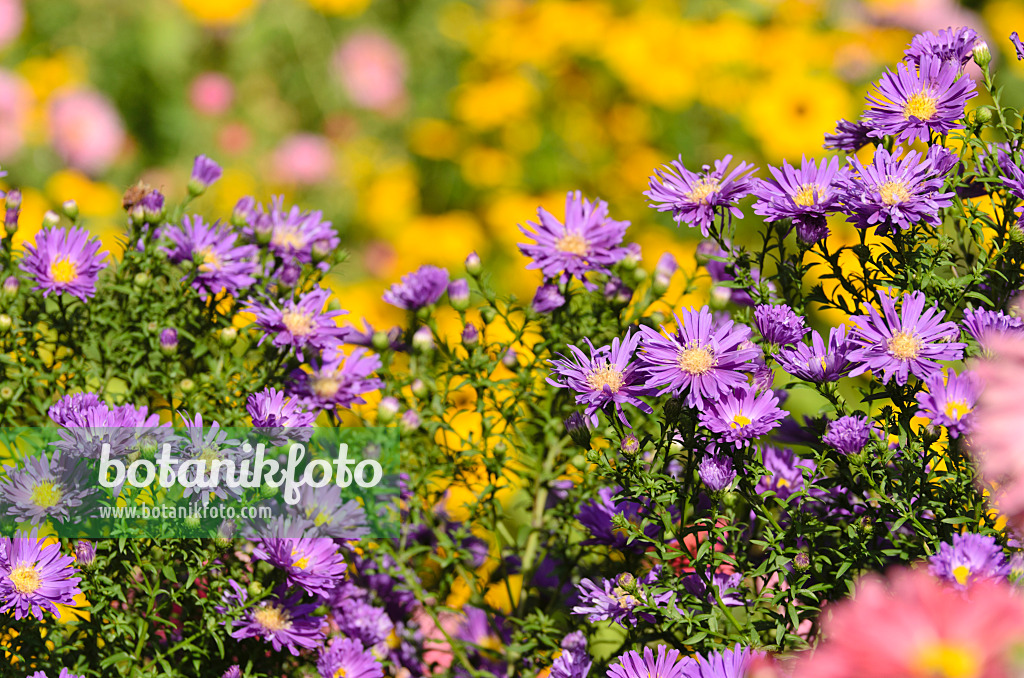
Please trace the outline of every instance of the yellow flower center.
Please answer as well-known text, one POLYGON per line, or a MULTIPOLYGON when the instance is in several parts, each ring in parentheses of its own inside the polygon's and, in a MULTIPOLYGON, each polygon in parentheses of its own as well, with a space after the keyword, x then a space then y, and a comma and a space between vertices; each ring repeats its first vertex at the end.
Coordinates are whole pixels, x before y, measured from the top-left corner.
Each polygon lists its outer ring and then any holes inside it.
POLYGON ((786 479, 780 477, 776 483, 776 487, 781 488, 790 487, 790 482, 786 479))
POLYGON ((589 387, 596 391, 601 391, 607 386, 612 393, 617 393, 624 383, 623 375, 617 366, 611 364, 607 364, 603 366, 593 369, 586 378, 586 382, 589 387))
POLYGON ((503 649, 504 645, 500 638, 494 635, 488 635, 481 639, 478 645, 482 649, 496 652, 503 649))
POLYGON ((50 277, 54 282, 65 284, 73 282, 78 276, 77 265, 67 258, 62 257, 51 262, 50 271, 50 277))
POLYGON ((878 190, 883 203, 887 205, 892 205, 900 203, 907 200, 910 196, 910 194, 905 183, 900 181, 889 181, 879 186, 878 190))
POLYGON ((888 351, 892 356, 902 360, 909 360, 917 357, 921 346, 920 340, 910 333, 904 332, 897 333, 889 340, 887 345, 888 351))
POLYGON ((271 243, 276 246, 282 248, 301 249, 305 244, 304 240, 298 232, 288 229, 275 229, 272 234, 271 239, 271 243))
POLYGON ((803 184, 794 196, 793 199, 796 205, 805 207, 815 205, 817 201, 816 199, 822 192, 819 186, 815 184, 803 184))
POLYGON ((937 98, 929 93, 921 91, 910 96, 903 108, 903 118, 909 120, 912 116, 926 122, 929 120, 937 113, 937 98))
POLYGON ((932 678, 976 678, 980 673, 981 665, 978 659, 980 653, 962 645, 955 645, 936 641, 923 647, 918 651, 916 666, 920 675, 926 675, 932 678))
POLYGON ((214 447, 204 447, 201 452, 198 458, 208 464, 223 457, 220 450, 214 447))
POLYGON ((947 417, 953 420, 958 420, 970 413, 973 410, 963 401, 951 401, 946 403, 945 409, 945 413, 947 417))
POLYGON ((218 255, 209 246, 202 249, 201 252, 204 263, 200 265, 200 270, 206 272, 216 271, 221 269, 223 264, 218 255))
POLYGON ((274 632, 288 629, 292 627, 292 622, 289 613, 282 608, 273 604, 268 604, 254 612, 253 616, 255 621, 266 630, 274 632))
POLYGON ((311 334, 315 327, 313 319, 313 314, 300 312, 295 310, 285 310, 282 315, 282 322, 287 330, 294 336, 305 336, 311 334))
POLYGON ((623 587, 616 586, 613 590, 613 594, 615 599, 621 607, 631 608, 637 606, 637 599, 622 588, 623 587))
POLYGON ((22 594, 33 594, 42 584, 39 574, 36 570, 33 565, 24 564, 16 567, 10 573, 9 578, 13 585, 16 591, 22 594))
POLYGON ((345 678, 347 672, 345 668, 338 668, 333 675, 333 678, 345 678))
POLYGON ((711 349, 707 347, 696 346, 687 348, 680 352, 677 361, 680 368, 685 372, 692 375, 703 375, 710 371, 717 363, 716 359, 711 349))
POLYGON ((44 481, 39 483, 34 487, 31 495, 31 499, 34 504, 41 508, 49 508, 58 504, 62 497, 62 491, 60 486, 50 481, 44 481))
POLYGON ((312 379, 312 385, 314 393, 318 396, 324 398, 332 398, 337 394, 341 387, 341 380, 331 377, 320 377, 312 379))
POLYGON ((568 253, 580 256, 586 255, 589 251, 589 245, 587 241, 581 234, 572 232, 573 233, 567 233, 557 241, 555 246, 557 250, 568 253))
POLYGON ((961 565, 953 569, 952 573, 956 581, 961 585, 966 585, 971 573, 970 569, 966 565, 961 565))
POLYGON ((734 415, 732 420, 730 423, 730 427, 734 429, 741 428, 750 424, 751 420, 745 416, 739 413, 734 415))
POLYGON ((309 564, 309 557, 304 554, 300 554, 296 551, 292 549, 291 556, 293 559, 299 556, 297 560, 294 561, 292 565, 300 569, 306 569, 309 564))
POLYGON ((712 177, 704 177, 694 184, 692 188, 686 197, 692 202, 700 204, 707 204, 708 200, 711 196, 719 191, 721 185, 719 179, 712 177))

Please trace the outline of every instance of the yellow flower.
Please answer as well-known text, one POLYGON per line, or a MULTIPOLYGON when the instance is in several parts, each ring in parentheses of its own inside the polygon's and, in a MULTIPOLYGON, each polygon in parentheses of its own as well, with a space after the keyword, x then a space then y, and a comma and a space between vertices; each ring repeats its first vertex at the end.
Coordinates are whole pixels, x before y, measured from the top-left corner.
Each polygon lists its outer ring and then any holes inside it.
POLYGON ((508 154, 501 150, 479 146, 468 148, 463 157, 461 167, 463 178, 471 185, 482 187, 491 187, 503 185, 516 185, 519 181, 519 167, 517 162, 508 154))
POLYGON ((385 170, 373 179, 368 187, 361 192, 360 210, 365 219, 380 232, 392 231, 396 235, 399 228, 419 210, 419 190, 415 170, 409 165, 401 164, 385 170))
POLYGON ((117 217, 121 212, 122 195, 119 190, 108 184, 92 181, 85 175, 73 169, 59 170, 49 178, 45 185, 45 191, 52 204, 59 205, 70 199, 75 200, 83 217, 117 217))
POLYGON ((370 3, 370 0, 307 0, 308 4, 317 11, 327 14, 346 16, 355 16, 362 13, 370 3))
POLYGON ((457 90, 454 105, 454 115, 474 128, 482 130, 491 129, 501 125, 514 123, 531 112, 538 100, 538 93, 533 83, 525 77, 516 73, 503 74, 483 82, 463 85, 457 90))
POLYGON ((413 121, 407 138, 412 151, 420 156, 432 159, 452 159, 458 151, 460 144, 460 137, 456 128, 448 121, 430 118, 413 121))
POLYGON ((194 18, 201 23, 213 26, 224 26, 237 23, 247 17, 256 4, 258 0, 178 0, 183 8, 194 18))

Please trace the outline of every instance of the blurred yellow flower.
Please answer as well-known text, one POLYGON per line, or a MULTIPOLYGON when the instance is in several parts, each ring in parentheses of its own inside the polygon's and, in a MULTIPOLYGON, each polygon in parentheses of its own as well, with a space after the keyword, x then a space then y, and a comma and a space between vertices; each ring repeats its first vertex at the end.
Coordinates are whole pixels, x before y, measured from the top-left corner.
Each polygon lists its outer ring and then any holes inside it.
POLYGON ((411 166, 404 163, 385 170, 373 179, 369 186, 362 192, 360 207, 361 215, 380 233, 398 234, 398 228, 416 213, 419 207, 419 187, 415 171, 411 166))
POLYGON ((347 16, 355 16, 362 13, 370 3, 370 0, 306 0, 311 7, 320 12, 328 14, 347 16))
POLYGON ((462 85, 457 89, 453 106, 455 116, 470 126, 477 129, 491 129, 500 125, 514 123, 531 112, 539 97, 535 85, 521 74, 510 73, 497 76, 487 81, 462 85))
POLYGON ((184 9, 194 18, 201 23, 213 26, 232 25, 247 17, 259 0, 178 0, 184 9))
POLYGON ((82 173, 71 168, 54 173, 45 183, 45 191, 52 204, 59 205, 70 199, 75 200, 83 217, 116 217, 122 212, 122 193, 116 188, 108 184, 94 181, 82 173))
POLYGON ((397 256, 396 273, 403 274, 425 264, 432 264, 448 268, 457 276, 467 255, 474 250, 485 257, 487 253, 487 239, 481 224, 470 212, 453 211, 440 215, 421 215, 402 226, 401 236, 395 239, 393 245, 397 256))
POLYGON ((461 169, 463 177, 468 184, 480 187, 493 187, 503 185, 516 185, 519 181, 519 166, 515 159, 505 152, 497 149, 480 146, 475 146, 466 150, 462 158, 461 169))
POLYGON ((460 139, 458 131, 452 124, 444 120, 432 118, 415 120, 410 127, 408 138, 411 150, 418 155, 432 159, 452 159, 458 151, 460 144, 460 139))

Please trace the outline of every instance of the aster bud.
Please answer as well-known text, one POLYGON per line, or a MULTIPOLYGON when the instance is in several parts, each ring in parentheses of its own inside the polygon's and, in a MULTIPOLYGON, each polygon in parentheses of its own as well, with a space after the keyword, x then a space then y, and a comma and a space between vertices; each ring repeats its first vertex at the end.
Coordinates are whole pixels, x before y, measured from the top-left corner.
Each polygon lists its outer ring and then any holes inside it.
POLYGON ((191 513, 184 518, 184 524, 187 529, 191 531, 198 530, 201 525, 201 519, 199 513, 191 513))
POLYGON ((9 386, 4 385, 6 386, 0 387, 0 401, 8 402, 12 400, 15 394, 14 389, 9 386))
POLYGON ((421 423, 420 415, 414 409, 408 409, 400 416, 399 427, 401 432, 405 434, 412 433, 420 427, 421 423))
POLYGON ((311 247, 311 257, 314 264, 317 264, 326 260, 331 254, 334 251, 329 242, 318 240, 313 243, 311 247))
POLYGON ((159 338, 160 348, 163 353, 168 355, 173 353, 177 350, 178 344, 178 335, 176 329, 172 328, 166 328, 161 331, 159 338))
POLYGON ((479 343, 479 332, 473 323, 467 323, 464 327, 461 338, 463 345, 469 348, 476 347, 479 343))
POLYGON ((1024 244, 1024 232, 1018 223, 1012 223, 1008 230, 1008 234, 1010 241, 1016 244, 1024 244))
POLYGON ((434 349, 434 341, 433 334, 430 328, 426 326, 422 326, 413 334, 412 341, 412 346, 415 351, 422 353, 428 353, 434 349))
POLYGON ((672 277, 678 268, 678 264, 674 256, 670 252, 665 252, 659 259, 655 269, 652 284, 652 290, 656 295, 660 296, 666 293, 671 283, 672 277))
POLYGON ((215 182, 222 176, 222 170, 218 164, 204 155, 199 155, 195 159, 191 176, 187 186, 189 194, 193 197, 201 195, 215 182))
POLYGON ((626 306, 632 298, 633 290, 629 287, 620 279, 613 277, 606 283, 604 290, 604 295, 607 301, 613 306, 622 307, 626 306))
POLYGON ((78 217, 80 212, 76 201, 69 199, 62 204, 62 210, 66 217, 72 221, 75 221, 78 217))
POLYGON ((183 393, 190 393, 194 391, 196 386, 194 381, 190 378, 184 378, 180 383, 180 387, 183 393))
POLYGON ((76 542, 75 547, 75 556, 76 564, 79 568, 88 569, 94 564, 96 553, 95 545, 90 540, 81 539, 76 542))
POLYGON ((638 453, 640 445, 638 438, 633 434, 628 434, 621 440, 620 449, 624 455, 632 456, 638 453))
POLYGON ((974 113, 974 121, 980 125, 988 124, 993 119, 992 109, 987 106, 979 106, 974 113))
POLYGON ((377 412, 377 421, 382 424, 386 424, 394 420, 400 408, 400 404, 396 397, 388 396, 381 399, 378 405, 377 412))
POLYGON ((20 287, 20 281, 14 276, 8 276, 4 281, 2 288, 2 294, 5 299, 10 299, 16 296, 20 287))
POLYGON ((663 325, 667 319, 664 313, 660 311, 654 311, 650 314, 649 318, 654 328, 657 328, 663 325))
POLYGON ((231 346, 236 341, 238 334, 238 330, 234 326, 230 326, 222 329, 219 333, 219 339, 221 344, 226 347, 231 346))
POLYGON ((732 295, 731 289, 720 285, 716 285, 712 287, 710 295, 710 307, 714 310, 720 310, 726 307, 732 295))
POLYGON ((482 263, 480 258, 475 251, 468 255, 465 261, 465 268, 468 274, 474 277, 476 277, 480 275, 482 271, 482 263))
POLYGON ((979 41, 974 45, 973 52, 973 57, 976 64, 983 69, 986 69, 991 62, 992 56, 989 47, 985 41, 979 41))
POLYGON ((254 597, 260 596, 264 591, 263 585, 258 581, 254 580, 249 583, 247 590, 248 594, 254 597))
POLYGON ((42 228, 55 228, 60 222, 60 215, 50 209, 44 213, 42 221, 42 228))
POLYGON ((145 289, 151 281, 151 276, 147 273, 143 271, 138 273, 134 277, 134 282, 136 287, 145 289))
POLYGON ((497 315, 497 311, 494 307, 486 306, 479 311, 484 324, 489 324, 493 322, 497 315))
POLYGON ((516 352, 513 348, 509 347, 503 356, 501 362, 505 368, 512 370, 518 367, 518 361, 516 352))
POLYGON ((265 499, 270 499, 276 497, 279 493, 279 488, 276 486, 268 484, 263 484, 260 489, 260 496, 265 499))
MULTIPOLYGON (((251 196, 243 196, 234 206, 230 220, 233 226, 240 228, 249 225, 255 216, 255 199, 251 196)), ((262 224, 256 223, 255 226, 258 236, 262 224)), ((271 231, 268 224, 266 230, 268 235, 267 242, 269 242, 269 235, 271 231)))
POLYGON ((448 283, 448 292, 449 300, 453 308, 458 311, 464 311, 469 307, 470 297, 470 289, 467 279, 461 278, 448 283))
POLYGON ((412 383, 410 387, 412 393, 414 397, 422 399, 428 396, 430 392, 426 383, 421 379, 417 378, 412 383))
POLYGON ((6 333, 12 327, 13 321, 11 316, 5 313, 0 315, 0 333, 6 333))
POLYGON ((796 570, 800 572, 806 571, 810 566, 811 563, 809 554, 805 551, 800 551, 793 557, 793 565, 796 570))
POLYGON ((585 417, 578 411, 569 415, 564 421, 564 425, 567 432, 574 443, 586 449, 589 449, 591 440, 591 433, 585 417))
POLYGON ((371 345, 374 350, 381 352, 390 348, 390 340, 388 334, 382 331, 375 331, 371 337, 371 345))

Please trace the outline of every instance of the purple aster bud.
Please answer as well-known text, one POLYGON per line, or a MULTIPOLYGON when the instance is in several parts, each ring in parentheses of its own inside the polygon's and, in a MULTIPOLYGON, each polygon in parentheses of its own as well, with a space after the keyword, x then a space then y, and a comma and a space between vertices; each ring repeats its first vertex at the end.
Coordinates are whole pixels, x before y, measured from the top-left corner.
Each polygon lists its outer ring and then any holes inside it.
POLYGON ((313 263, 317 264, 326 260, 331 254, 335 248, 330 241, 321 239, 313 242, 310 249, 310 253, 313 263))
POLYGON ((421 424, 421 417, 415 410, 409 409, 404 412, 400 417, 399 426, 402 433, 408 434, 413 432, 419 428, 421 424))
POLYGON ((413 396, 419 398, 423 398, 429 395, 429 390, 425 382, 421 379, 417 378, 412 383, 410 387, 413 396))
POLYGON ((569 415, 564 421, 564 425, 567 432, 574 443, 586 449, 590 447, 591 434, 585 417, 580 412, 576 411, 569 415))
POLYGON ((469 307, 470 295, 470 290, 468 280, 461 278, 448 283, 448 292, 449 300, 453 308, 458 311, 464 311, 469 307))
POLYGON ((2 292, 4 298, 9 299, 16 296, 20 287, 20 281, 14 276, 8 276, 3 283, 2 292))
POLYGON ((624 271, 632 271, 636 269, 642 259, 642 253, 640 245, 636 243, 631 243, 625 247, 625 254, 620 263, 620 265, 624 271))
POLYGON ((426 326, 422 326, 414 333, 411 341, 413 349, 421 353, 431 352, 434 348, 434 340, 432 331, 426 326))
POLYGON ((726 307, 732 297, 732 289, 721 285, 714 285, 711 289, 709 297, 709 304, 712 309, 720 310, 726 307))
POLYGON ((62 211, 67 217, 69 219, 73 221, 77 219, 80 212, 76 201, 69 199, 62 204, 62 211))
POLYGON ((825 240, 830 235, 830 231, 825 220, 805 219, 796 224, 796 228, 797 238, 803 243, 809 246, 825 240))
POLYGON ((628 304, 631 299, 634 291, 620 279, 616 277, 612 277, 607 282, 604 289, 604 295, 607 301, 614 306, 624 306, 628 304))
POLYGON ((165 212, 165 197, 159 190, 150 190, 139 202, 138 207, 141 208, 142 217, 146 222, 153 223, 159 222, 163 219, 165 212))
POLYGON ((763 361, 755 364, 754 368, 751 373, 752 383, 755 389, 759 393, 771 389, 774 383, 774 370, 763 361))
POLYGON ((635 455, 639 450, 639 439, 633 434, 627 434, 622 440, 620 446, 622 453, 629 456, 635 455))
POLYGON ((479 276, 482 271, 482 263, 478 254, 474 251, 468 255, 465 261, 465 268, 468 274, 474 277, 479 276))
POLYGON ((709 491, 713 493, 724 492, 737 476, 731 460, 728 456, 720 454, 709 454, 702 459, 698 466, 698 474, 702 482, 709 491))
POLYGON ((842 417, 829 423, 821 441, 843 454, 848 455, 856 454, 862 451, 870 439, 871 423, 866 417, 855 415, 842 417))
POLYGON ((178 344, 178 335, 176 329, 172 328, 164 328, 159 335, 159 340, 161 351, 166 354, 172 354, 177 350, 178 344))
POLYGON ((518 368, 518 360, 516 351, 513 348, 509 347, 502 358, 502 365, 511 370, 518 368))
POLYGON ((546 284, 539 287, 532 301, 531 307, 536 313, 545 314, 563 306, 566 300, 559 291, 557 285, 546 284))
POLYGON ((240 228, 256 221, 255 226, 258 234, 261 226, 266 233, 268 243, 272 228, 268 220, 264 223, 257 219, 257 215, 255 207, 256 203, 255 199, 251 196, 245 196, 240 198, 234 207, 231 218, 232 225, 240 228))
POLYGON ((777 347, 793 344, 800 340, 810 329, 805 327, 805 321, 803 317, 796 314, 788 305, 782 304, 780 305, 760 305, 755 308, 754 317, 754 323, 766 342, 777 347))
POLYGON ((90 540, 81 539, 76 542, 75 549, 75 557, 77 566, 81 568, 88 568, 94 564, 96 552, 95 545, 90 540))
POLYGON ((12 235, 17 231, 22 197, 21 192, 15 188, 6 193, 5 206, 5 231, 8 236, 12 235))
POLYGON ((809 553, 805 551, 800 551, 793 557, 793 566, 798 571, 805 571, 809 568, 811 563, 809 553))
POLYGON ((464 328, 461 336, 462 342, 467 348, 475 347, 479 342, 479 332, 473 323, 467 323, 464 328))
POLYGON ((975 44, 972 51, 972 55, 975 62, 980 68, 985 69, 991 62, 992 57, 990 49, 986 42, 982 40, 978 40, 975 44))
POLYGON ((1014 47, 1018 61, 1024 60, 1024 46, 1016 31, 1015 31, 1010 34, 1009 38, 1014 47))
POLYGON ((393 396, 388 396, 381 399, 378 405, 377 412, 377 419, 379 423, 384 424, 391 422, 400 410, 400 402, 393 396))
POLYGON ((200 195, 206 191, 212 184, 221 178, 222 174, 222 169, 216 162, 204 155, 198 155, 195 159, 191 176, 188 186, 188 190, 191 195, 196 196, 200 195))
POLYGON ((44 213, 42 220, 42 228, 47 229, 56 227, 60 222, 60 215, 50 209, 44 213))
POLYGON ((665 252, 659 259, 654 272, 654 276, 652 284, 652 288, 655 294, 662 295, 667 291, 671 283, 672 277, 678 268, 678 264, 674 256, 670 252, 665 252))

